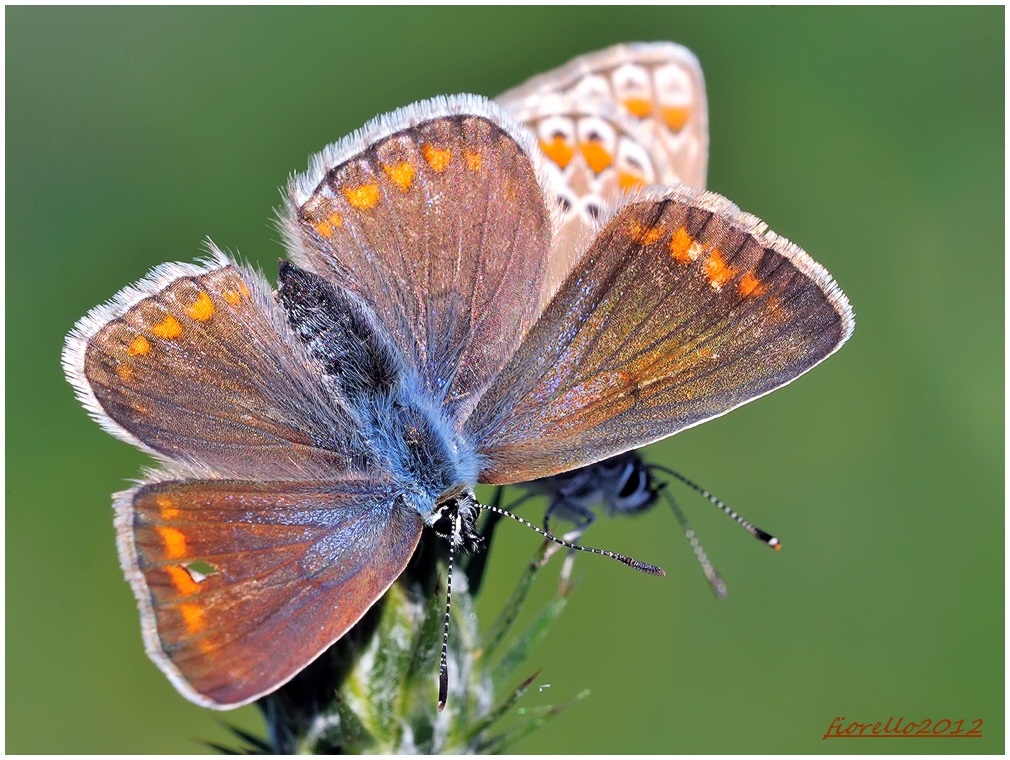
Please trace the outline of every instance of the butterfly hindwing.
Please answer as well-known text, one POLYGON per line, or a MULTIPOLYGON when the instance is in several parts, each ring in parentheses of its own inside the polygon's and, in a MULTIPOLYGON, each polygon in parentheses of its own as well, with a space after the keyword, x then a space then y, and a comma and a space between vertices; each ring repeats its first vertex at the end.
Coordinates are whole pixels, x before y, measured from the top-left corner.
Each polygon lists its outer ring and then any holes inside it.
POLYGON ((345 633, 387 589, 407 564, 421 535, 422 521, 415 511, 404 506, 390 486, 360 474, 328 482, 250 482, 219 480, 174 480, 150 482, 117 496, 116 519, 121 561, 140 605, 145 644, 149 655, 187 697, 203 706, 224 709, 247 703, 282 685, 345 633))
POLYGON ((797 247, 767 231, 762 223, 717 195, 683 188, 648 194, 623 206, 604 228, 465 424, 485 462, 480 481, 491 483, 522 482, 576 468, 646 444, 726 412, 791 381, 835 351, 851 333, 853 322, 850 306, 827 272, 797 247))
POLYGON ((530 137, 487 101, 469 95, 418 104, 380 119, 316 157, 312 171, 292 183, 284 226, 294 262, 359 296, 368 304, 412 365, 431 396, 451 412, 482 390, 508 359, 533 321, 551 239, 552 221, 544 201, 548 183, 541 175, 538 153, 530 137))
POLYGON ((316 369, 288 329, 264 279, 221 256, 204 265, 163 264, 146 279, 122 291, 109 304, 93 309, 67 338, 63 366, 81 401, 106 429, 164 459, 230 477, 283 478, 313 477, 345 468, 353 451, 353 422, 338 400, 328 393, 316 369))
POLYGON ((604 209, 617 203, 623 194, 649 184, 685 184, 695 187, 705 187, 708 152, 708 119, 704 80, 697 58, 685 47, 665 42, 618 45, 580 57, 559 68, 536 77, 496 98, 498 103, 536 134, 561 206, 563 241, 553 249, 542 297, 544 307, 593 236, 604 209))

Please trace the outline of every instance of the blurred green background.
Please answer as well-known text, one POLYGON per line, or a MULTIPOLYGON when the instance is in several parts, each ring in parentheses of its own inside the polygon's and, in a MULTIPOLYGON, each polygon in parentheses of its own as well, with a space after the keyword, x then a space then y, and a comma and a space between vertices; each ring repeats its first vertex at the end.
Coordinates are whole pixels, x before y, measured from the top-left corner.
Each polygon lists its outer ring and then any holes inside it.
MULTIPOLYGON (((589 687, 593 695, 514 748, 524 752, 1003 752, 1004 742, 1003 276, 1004 272, 1004 9, 517 8, 511 9, 109 9, 21 8, 6 11, 6 359, 6 750, 16 752, 200 752, 192 737, 223 740, 220 716, 260 732, 260 717, 252 706, 223 717, 185 702, 144 655, 132 595, 118 568, 109 499, 146 460, 88 420, 58 366, 63 336, 76 319, 159 262, 197 257, 206 236, 273 271, 282 249, 271 222, 280 184, 315 151, 377 114, 435 94, 465 91, 492 95, 584 52, 622 41, 670 39, 693 48, 706 71, 711 125, 710 185, 806 248, 844 287, 858 316, 855 336, 838 355, 787 389, 647 450, 651 459, 683 471, 785 541, 783 552, 768 551, 694 495, 677 492, 731 591, 725 603, 714 600, 668 508, 634 519, 600 521, 586 540, 666 567, 666 579, 651 578, 592 556, 578 560, 583 579, 563 617, 532 657, 551 689, 529 696, 527 704, 562 701, 589 687), (822 741, 836 715, 860 721, 982 718, 983 740, 822 741)), ((487 626, 502 605, 538 540, 517 525, 501 528, 479 610, 487 626)), ((555 590, 549 572, 535 591, 545 601, 555 590)))

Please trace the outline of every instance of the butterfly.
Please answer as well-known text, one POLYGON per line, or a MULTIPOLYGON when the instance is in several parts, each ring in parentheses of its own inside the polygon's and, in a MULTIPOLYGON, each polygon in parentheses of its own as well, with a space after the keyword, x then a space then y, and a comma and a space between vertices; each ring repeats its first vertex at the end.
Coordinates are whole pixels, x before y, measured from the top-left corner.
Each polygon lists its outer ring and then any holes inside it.
MULTIPOLYGON (((552 182, 534 135, 484 97, 460 95, 421 102, 378 118, 314 156, 307 171, 290 182, 281 222, 289 259, 281 263, 276 291, 262 275, 217 250, 199 264, 165 264, 84 316, 67 337, 62 364, 79 400, 105 430, 153 455, 159 463, 139 484, 114 498, 120 560, 138 601, 146 652, 182 694, 198 704, 223 710, 248 703, 280 687, 345 633, 388 588, 407 565, 426 524, 450 542, 449 590, 453 551, 478 546, 476 483, 508 484, 555 475, 649 443, 728 411, 791 381, 837 350, 853 328, 849 304, 825 269, 722 197, 681 186, 642 190, 613 211, 547 303, 540 299, 561 228, 552 182)), ((662 570, 618 554, 592 549, 651 574, 662 570)), ((446 702, 445 638, 438 699, 446 702)))
MULTIPOLYGON (((558 69, 542 74, 499 96, 497 102, 537 134, 562 213, 562 244, 556 248, 543 295, 548 300, 585 248, 584 241, 594 234, 602 210, 618 203, 627 192, 649 183, 705 187, 709 140, 706 95, 701 65, 690 50, 673 42, 622 44, 576 58, 558 69)), ((687 518, 666 485, 654 477, 660 471, 698 491, 764 543, 780 549, 779 540, 748 522, 717 498, 678 473, 656 464, 647 464, 640 455, 630 452, 591 465, 530 483, 525 494, 507 507, 511 511, 533 496, 544 495, 550 500, 543 522, 548 533, 551 516, 559 516, 577 526, 567 536, 575 540, 595 521, 594 507, 602 507, 609 515, 641 513, 653 507, 661 496, 667 501, 692 545, 704 574, 718 597, 726 596, 726 584, 711 564, 687 518)))

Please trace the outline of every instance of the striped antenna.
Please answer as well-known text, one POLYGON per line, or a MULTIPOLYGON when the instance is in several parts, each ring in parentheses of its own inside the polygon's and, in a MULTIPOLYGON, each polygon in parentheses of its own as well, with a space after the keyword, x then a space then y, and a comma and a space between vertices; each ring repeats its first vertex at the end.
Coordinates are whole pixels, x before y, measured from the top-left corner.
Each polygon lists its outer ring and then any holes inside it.
POLYGON ((448 683, 447 656, 451 602, 451 582, 453 565, 454 549, 455 548, 453 538, 458 535, 460 518, 457 510, 453 517, 453 528, 449 542, 445 616, 441 651, 439 677, 439 688, 437 708, 439 712, 443 711, 447 701, 448 683))
POLYGON ((762 542, 776 550, 781 549, 781 543, 778 538, 758 528, 742 517, 721 500, 703 488, 679 473, 661 465, 651 464, 646 467, 650 471, 655 470, 673 477, 699 493, 739 524, 752 535, 762 542))
POLYGON ((625 555, 600 549, 574 544, 557 537, 537 527, 528 521, 506 510, 497 507, 486 505, 480 505, 481 509, 493 512, 517 521, 553 542, 570 549, 603 555, 609 557, 640 571, 652 575, 665 576, 665 571, 658 567, 634 559, 625 555))

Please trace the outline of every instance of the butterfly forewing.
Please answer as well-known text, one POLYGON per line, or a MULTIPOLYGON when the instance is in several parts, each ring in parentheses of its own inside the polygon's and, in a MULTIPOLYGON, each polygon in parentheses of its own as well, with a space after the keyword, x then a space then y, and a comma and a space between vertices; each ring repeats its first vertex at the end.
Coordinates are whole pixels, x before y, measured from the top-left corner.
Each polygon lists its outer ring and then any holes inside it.
POLYGON ((764 225, 715 194, 679 189, 628 204, 607 224, 466 423, 486 463, 480 480, 492 483, 522 482, 571 469, 641 446, 718 415, 791 381, 836 350, 852 330, 852 316, 847 301, 825 270, 795 246, 766 231, 764 225))
POLYGON ((708 154, 708 120, 704 81, 699 63, 690 50, 672 43, 642 43, 616 46, 581 57, 499 96, 496 100, 514 117, 533 130, 545 155, 561 208, 563 239, 552 253, 547 279, 541 294, 545 306, 592 238, 604 209, 616 203, 624 193, 654 183, 670 185, 682 183, 695 187, 705 186, 708 154))
POLYGON ((64 354, 65 370, 87 408, 110 431, 169 460, 234 477, 281 478, 311 477, 345 468, 352 453, 353 428, 349 416, 325 388, 315 370, 285 326, 264 279, 221 257, 205 266, 166 265, 84 318, 69 337, 64 354))
POLYGON ((546 181, 539 178, 535 147, 496 110, 477 98, 432 101, 393 115, 321 154, 314 170, 291 185, 286 231, 296 262, 364 298, 418 373, 426 390, 451 411, 482 389, 502 367, 533 320, 551 238, 552 225, 545 203, 546 181), (469 112, 453 114, 465 106, 469 112))
POLYGON ((188 698, 212 708, 230 708, 246 703, 282 685, 345 633, 387 589, 406 565, 419 539, 422 523, 416 512, 403 506, 389 485, 358 475, 327 483, 253 482, 202 480, 155 482, 121 494, 116 505, 120 558, 140 605, 146 647, 150 656, 188 698))

